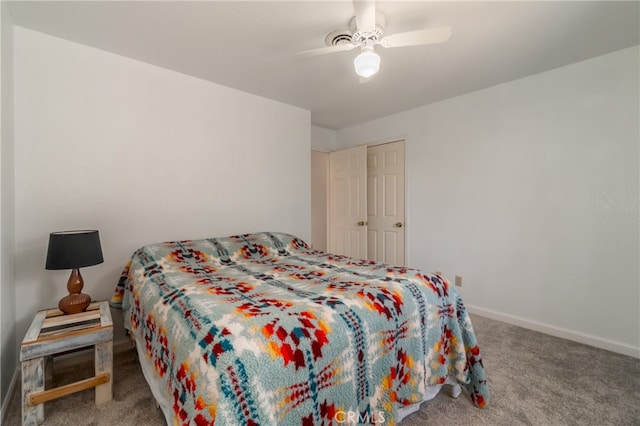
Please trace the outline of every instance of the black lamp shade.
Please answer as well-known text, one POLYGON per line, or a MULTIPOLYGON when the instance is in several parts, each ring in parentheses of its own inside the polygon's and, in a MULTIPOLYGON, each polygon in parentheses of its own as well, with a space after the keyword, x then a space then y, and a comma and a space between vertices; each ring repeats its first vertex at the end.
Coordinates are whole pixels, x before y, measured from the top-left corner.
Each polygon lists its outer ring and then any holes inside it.
POLYGON ((50 233, 46 264, 46 270, 59 270, 80 268, 95 265, 103 262, 103 257, 98 230, 78 230, 76 231, 63 231, 50 233))

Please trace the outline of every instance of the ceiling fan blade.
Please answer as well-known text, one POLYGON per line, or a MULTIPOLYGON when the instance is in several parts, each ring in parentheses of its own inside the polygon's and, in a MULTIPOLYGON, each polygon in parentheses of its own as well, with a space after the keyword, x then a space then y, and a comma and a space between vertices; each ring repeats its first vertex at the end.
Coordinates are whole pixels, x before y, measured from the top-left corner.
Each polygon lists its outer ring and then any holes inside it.
POLYGON ((432 28, 407 32, 393 34, 382 38, 379 44, 386 48, 410 46, 418 45, 442 43, 448 41, 452 34, 452 29, 448 26, 443 27, 432 28))
POLYGON ((375 30, 376 19, 376 15, 375 0, 354 0, 353 4, 355 15, 357 30, 364 33, 368 33, 375 30))
POLYGON ((296 57, 303 58, 316 56, 338 52, 351 50, 356 47, 354 44, 348 43, 343 43, 336 45, 313 49, 304 51, 297 52, 293 55, 296 57))

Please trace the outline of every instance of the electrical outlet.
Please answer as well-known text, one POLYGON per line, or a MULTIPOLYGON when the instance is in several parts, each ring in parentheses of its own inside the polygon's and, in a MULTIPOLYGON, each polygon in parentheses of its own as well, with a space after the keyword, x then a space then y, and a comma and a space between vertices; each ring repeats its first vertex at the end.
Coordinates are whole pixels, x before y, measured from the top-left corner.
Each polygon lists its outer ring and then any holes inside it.
POLYGON ((455 286, 460 287, 462 287, 462 276, 457 276, 456 274, 455 279, 455 286))

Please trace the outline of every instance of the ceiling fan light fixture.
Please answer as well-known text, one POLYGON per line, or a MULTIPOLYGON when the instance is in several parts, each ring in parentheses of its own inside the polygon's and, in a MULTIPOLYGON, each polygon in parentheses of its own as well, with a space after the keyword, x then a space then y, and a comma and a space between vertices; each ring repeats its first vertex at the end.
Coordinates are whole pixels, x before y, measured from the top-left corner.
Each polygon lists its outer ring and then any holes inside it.
POLYGON ((363 50, 354 60, 354 66, 356 74, 364 78, 368 78, 374 75, 379 71, 380 65, 380 56, 374 52, 372 48, 363 49, 363 50))

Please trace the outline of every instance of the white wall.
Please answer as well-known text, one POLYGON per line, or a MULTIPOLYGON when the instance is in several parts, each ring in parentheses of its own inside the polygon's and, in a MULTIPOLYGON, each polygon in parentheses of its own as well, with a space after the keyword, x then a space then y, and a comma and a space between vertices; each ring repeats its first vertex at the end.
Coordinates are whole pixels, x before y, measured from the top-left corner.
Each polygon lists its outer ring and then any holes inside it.
POLYGON ((169 240, 202 238, 266 230, 289 232, 310 239, 310 112, 304 110, 15 26, 15 77, 16 297, 18 340, 23 336, 36 310, 56 305, 64 293, 69 271, 44 271, 48 235, 51 231, 87 228, 100 230, 105 263, 82 269, 86 291, 95 299, 109 299, 122 269, 134 250, 145 244, 169 240))
POLYGON ((317 126, 311 126, 311 145, 312 149, 322 152, 330 152, 336 150, 336 132, 333 130, 317 126))
POLYGON ((445 272, 446 276, 463 275, 463 286, 460 290, 466 304, 473 307, 476 312, 591 344, 640 357, 639 198, 639 47, 635 47, 338 131, 337 146, 341 148, 384 140, 406 138, 408 263, 414 267, 445 272))
POLYGON ((4 0, 0 5, 0 101, 0 135, 1 139, 0 158, 0 311, 0 403, 2 409, 0 415, 4 413, 8 401, 8 397, 17 361, 17 356, 15 346, 16 335, 15 318, 15 292, 13 260, 14 262, 14 169, 13 114, 13 62, 12 58, 13 28, 7 4, 4 0))

